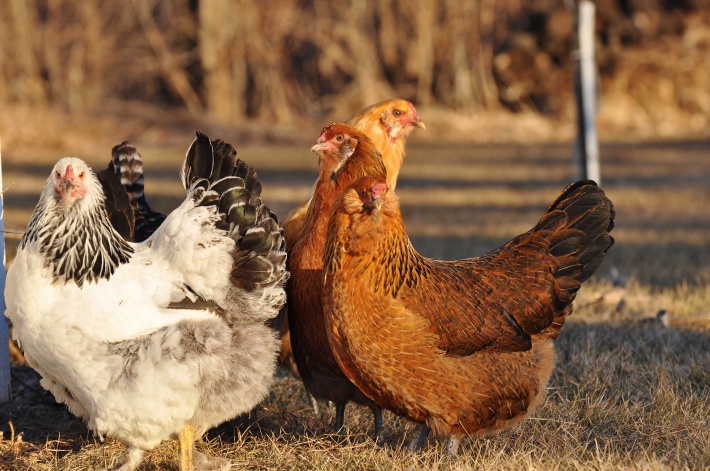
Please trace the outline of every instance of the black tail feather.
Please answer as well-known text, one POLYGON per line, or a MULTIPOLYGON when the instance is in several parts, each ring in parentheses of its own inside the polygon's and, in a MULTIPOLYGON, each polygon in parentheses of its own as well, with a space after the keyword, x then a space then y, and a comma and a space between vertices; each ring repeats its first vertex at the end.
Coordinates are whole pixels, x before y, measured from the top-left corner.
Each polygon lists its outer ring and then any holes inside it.
POLYGON ((205 185, 216 182, 223 178, 235 175, 236 158, 237 152, 233 146, 221 140, 211 140, 205 134, 200 131, 196 131, 196 137, 188 150, 181 174, 184 187, 187 189, 192 187, 197 182, 201 180, 205 180, 205 185))
POLYGON ((105 207, 112 227, 126 240, 133 240, 135 227, 135 218, 134 211, 130 203, 129 196, 118 177, 109 169, 98 172, 97 176, 102 186, 105 197, 105 207))
POLYGON ((153 210, 147 202, 144 191, 143 161, 136 148, 129 141, 125 141, 113 147, 112 152, 112 159, 108 166, 108 170, 118 177, 126 191, 135 216, 135 228, 133 236, 129 240, 140 242, 151 236, 167 217, 163 214, 153 210))
POLYGON ((124 141, 112 148, 112 159, 109 163, 108 170, 112 172, 118 177, 128 193, 131 201, 138 201, 144 198, 144 183, 143 164, 142 159, 136 148, 128 141, 124 141))
POLYGON ((212 173, 212 181, 233 175, 237 152, 232 145, 223 141, 218 139, 219 140, 213 140, 212 143, 214 150, 214 157, 212 173))
POLYGON ((187 153, 182 173, 184 185, 189 189, 203 188, 205 192, 200 192, 200 205, 215 204, 221 217, 218 227, 228 232, 236 242, 235 261, 231 276, 233 285, 259 298, 275 316, 285 301, 282 290, 275 290, 274 286, 283 286, 287 278, 285 242, 283 232, 275 216, 261 200, 262 187, 254 169, 236 157, 236 152, 231 145, 220 140, 210 141, 206 135, 198 131, 197 136, 187 153))
POLYGON ((195 185, 196 182, 201 179, 207 179, 211 177, 212 171, 214 154, 212 144, 208 137, 200 131, 196 131, 196 137, 187 152, 181 175, 184 187, 187 190, 195 185))
POLYGON ((614 240, 610 233, 614 226, 615 213, 611 202, 594 181, 584 180, 569 185, 551 205, 533 231, 552 232, 547 236, 551 254, 557 258, 561 265, 556 274, 557 279, 570 276, 580 283, 589 278, 602 263, 608 250, 613 246, 614 240))

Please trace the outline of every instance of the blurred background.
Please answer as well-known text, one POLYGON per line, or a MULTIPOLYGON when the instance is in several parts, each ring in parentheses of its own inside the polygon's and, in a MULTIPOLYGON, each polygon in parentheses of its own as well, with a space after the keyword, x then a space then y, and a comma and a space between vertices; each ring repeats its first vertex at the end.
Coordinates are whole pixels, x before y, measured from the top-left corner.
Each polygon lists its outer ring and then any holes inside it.
MULTIPOLYGON (((0 3, 0 129, 5 149, 91 146, 97 135, 119 140, 124 136, 143 143, 171 136, 171 130, 213 125, 244 139, 311 142, 324 122, 344 119, 371 103, 398 96, 412 101, 433 132, 421 133, 420 139, 442 141, 502 142, 567 141, 575 135, 575 107, 573 89, 575 3, 571 0, 353 0, 345 1, 311 0, 179 0, 129 0, 120 2, 57 0, 9 0, 0 3), (94 138, 84 142, 86 131, 94 138)), ((601 97, 598 122, 601 140, 706 138, 710 131, 710 0, 597 0, 596 47, 601 97)))
MULTIPOLYGON (((550 202, 577 176, 572 155, 578 125, 574 90, 576 1, 567 0, 1 0, 0 5, 0 122, 7 257, 10 264, 52 166, 62 155, 80 156, 96 169, 106 168, 114 145, 129 139, 143 155, 146 196, 152 208, 167 214, 185 198, 177 172, 197 129, 230 142, 258 173, 264 200, 280 218, 304 199, 316 178, 317 157, 308 151, 327 122, 345 120, 369 104, 396 97, 411 100, 427 127, 412 132, 397 187, 407 231, 416 249, 429 257, 456 259, 481 255, 533 226, 550 202)), ((615 247, 575 300, 575 311, 558 342, 560 362, 543 415, 553 420, 530 420, 507 441, 476 441, 484 451, 471 453, 476 467, 495 469, 562 469, 707 469, 710 458, 707 436, 710 302, 710 0, 597 0, 595 32, 601 184, 616 208, 615 247), (500 467, 501 456, 514 464, 500 467), (661 326, 649 332, 648 321, 661 326)), ((88 433, 82 424, 41 394, 37 376, 18 366, 12 370, 16 399, 9 415, 17 419, 12 430, 0 422, 0 463, 19 469, 89 469, 80 451, 88 433), (17 430, 32 444, 24 454, 2 447, 17 430)), ((288 469, 323 463, 323 467, 401 469, 409 462, 341 461, 330 440, 304 455, 303 430, 323 430, 323 422, 307 411, 301 384, 281 381, 263 430, 297 430, 283 441, 246 440, 236 447, 226 439, 227 455, 246 457, 245 468, 288 469), (253 458, 261 442, 271 451, 253 458)), ((361 430, 369 430, 369 417, 361 416, 361 430)))

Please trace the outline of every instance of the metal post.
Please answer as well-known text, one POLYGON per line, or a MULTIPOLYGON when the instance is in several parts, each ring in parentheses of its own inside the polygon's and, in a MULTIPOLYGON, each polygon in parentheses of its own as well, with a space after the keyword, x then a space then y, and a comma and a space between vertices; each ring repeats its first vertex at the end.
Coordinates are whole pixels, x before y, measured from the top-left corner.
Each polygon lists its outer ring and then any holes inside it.
POLYGON ((9 337, 8 320, 4 313, 6 308, 5 299, 4 295, 6 275, 4 216, 4 199, 2 193, 2 173, 1 156, 2 150, 0 141, 0 250, 2 253, 2 266, 0 270, 0 403, 11 401, 11 387, 10 368, 9 345, 9 337))
POLYGON ((589 0, 580 0, 578 7, 578 45, 579 63, 575 83, 575 92, 578 106, 579 126, 579 132, 575 148, 578 178, 591 179, 601 184, 599 157, 599 147, 596 126, 596 68, 594 47, 595 43, 595 3, 589 0))

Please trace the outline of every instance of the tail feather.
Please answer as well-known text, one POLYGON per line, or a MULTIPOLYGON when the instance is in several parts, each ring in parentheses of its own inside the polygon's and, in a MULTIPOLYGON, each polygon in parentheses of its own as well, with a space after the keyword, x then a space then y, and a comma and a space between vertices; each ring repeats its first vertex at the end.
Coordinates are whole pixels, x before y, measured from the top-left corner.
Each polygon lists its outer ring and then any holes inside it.
POLYGON ((112 148, 112 159, 109 163, 108 170, 112 172, 119 177, 122 184, 128 193, 131 201, 137 201, 144 198, 144 183, 143 164, 142 159, 136 148, 128 141, 124 141, 112 148))
POLYGON ((196 131, 196 137, 188 150, 181 174, 182 181, 186 190, 192 187, 198 182, 204 180, 204 187, 221 179, 235 175, 235 169, 237 152, 233 146, 221 140, 212 140, 200 131, 196 131))
POLYGON ((226 177, 232 176, 235 164, 237 152, 232 145, 221 140, 213 140, 212 143, 214 150, 213 154, 214 158, 212 168, 212 177, 213 181, 226 177))
POLYGON ((565 320, 572 312, 572 304, 582 283, 590 277, 601 265, 607 252, 614 245, 614 240, 610 233, 614 226, 615 213, 611 202, 594 181, 579 181, 568 186, 550 206, 532 232, 537 233, 547 240, 550 253, 556 260, 556 268, 554 274, 559 290, 559 313, 553 320, 552 324, 537 335, 556 339, 565 320))
POLYGON ((182 173, 183 184, 200 199, 199 205, 216 205, 220 218, 217 227, 226 231, 235 242, 234 263, 230 277, 232 286, 231 303, 235 308, 226 313, 228 321, 235 322, 246 317, 268 320, 276 316, 285 302, 284 285, 287 279, 285 241, 282 230, 275 216, 261 200, 261 185, 253 168, 236 158, 236 151, 231 145, 219 140, 211 140, 198 130, 196 139, 188 151, 182 173))
POLYGON ((102 186, 105 198, 105 207, 112 227, 126 240, 133 240, 135 228, 135 218, 134 211, 130 203, 129 196, 118 177, 109 169, 97 172, 97 176, 102 186))
POLYGON ((195 139, 187 151, 186 158, 181 173, 184 188, 187 190, 194 187, 199 182, 201 186, 206 187, 211 176, 214 160, 214 153, 212 144, 210 140, 204 133, 197 131, 195 139))
POLYGON ((144 179, 142 159, 136 148, 127 141, 113 147, 112 158, 108 166, 108 170, 118 177, 128 195, 129 200, 135 216, 135 229, 131 240, 140 242, 150 237, 166 218, 164 214, 153 210, 147 202, 144 192, 144 179))
POLYGON ((258 180, 256 172, 243 161, 239 161, 234 173, 243 180, 248 197, 245 202, 245 195, 239 195, 239 199, 228 208, 227 219, 239 236, 237 244, 242 254, 232 273, 233 279, 240 280, 252 289, 257 290, 263 289, 275 282, 279 284, 285 282, 287 275, 285 267, 286 257, 285 239, 283 235, 283 230, 279 225, 276 217, 260 199, 262 187, 258 180))
POLYGON ((557 277, 572 276, 580 283, 588 279, 601 264, 607 252, 614 245, 614 240, 610 233, 614 226, 615 213, 611 202, 594 181, 584 180, 569 185, 551 205, 533 230, 535 232, 551 232, 547 237, 551 253, 562 265, 557 272, 557 277), (579 270, 574 269, 574 265, 579 265, 579 270))

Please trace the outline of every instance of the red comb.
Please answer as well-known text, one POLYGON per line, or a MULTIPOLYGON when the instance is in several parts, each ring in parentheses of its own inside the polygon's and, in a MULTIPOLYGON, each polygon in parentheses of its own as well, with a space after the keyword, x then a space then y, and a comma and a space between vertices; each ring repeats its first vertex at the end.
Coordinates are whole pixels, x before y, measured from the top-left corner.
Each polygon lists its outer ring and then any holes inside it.
POLYGON ((388 190, 387 184, 383 182, 379 182, 372 186, 371 190, 373 194, 375 197, 379 197, 388 190))
POLYGON ((419 118, 419 117, 414 106, 411 102, 407 102, 407 103, 411 110, 415 118, 419 118))

